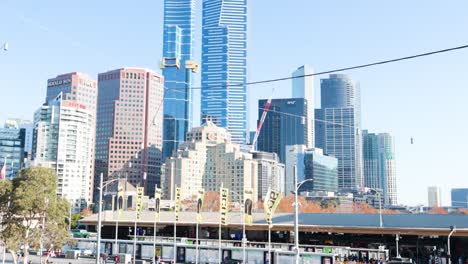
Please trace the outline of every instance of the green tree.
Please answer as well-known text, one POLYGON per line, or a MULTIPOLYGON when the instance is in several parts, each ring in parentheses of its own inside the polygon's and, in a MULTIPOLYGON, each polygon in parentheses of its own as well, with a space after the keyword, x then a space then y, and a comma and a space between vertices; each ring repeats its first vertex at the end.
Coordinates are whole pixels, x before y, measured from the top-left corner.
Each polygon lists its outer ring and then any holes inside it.
MULTIPOLYGON (((76 229, 78 226, 78 222, 81 218, 81 214, 80 213, 76 213, 71 215, 71 229, 76 229)), ((67 220, 67 225, 68 223, 68 218, 67 220)))
POLYGON ((42 241, 43 248, 59 248, 66 242, 68 226, 66 220, 70 207, 69 203, 62 198, 58 197, 56 193, 57 185, 57 177, 52 169, 37 167, 33 167, 19 171, 18 176, 13 181, 3 180, 1 184, 8 188, 4 191, 0 191, 0 208, 4 211, 2 223, 3 227, 0 237, 6 244, 9 252, 13 255, 16 264, 15 253, 22 248, 24 257, 22 262, 27 263, 28 259, 28 248, 39 248, 42 241))

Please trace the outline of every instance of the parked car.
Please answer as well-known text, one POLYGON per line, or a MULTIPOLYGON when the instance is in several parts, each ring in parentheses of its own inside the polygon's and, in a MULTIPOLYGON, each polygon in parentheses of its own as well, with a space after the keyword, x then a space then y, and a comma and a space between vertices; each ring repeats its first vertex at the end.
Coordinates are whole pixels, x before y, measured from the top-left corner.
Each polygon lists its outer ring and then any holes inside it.
POLYGON ((71 230, 71 231, 74 238, 89 238, 91 234, 85 230, 83 229, 75 229, 71 230))

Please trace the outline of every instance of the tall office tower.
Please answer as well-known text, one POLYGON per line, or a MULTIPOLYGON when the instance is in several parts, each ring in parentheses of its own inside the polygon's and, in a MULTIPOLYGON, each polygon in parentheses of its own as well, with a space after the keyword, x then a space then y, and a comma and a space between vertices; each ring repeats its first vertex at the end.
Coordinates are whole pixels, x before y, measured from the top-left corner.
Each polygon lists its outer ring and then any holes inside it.
POLYGON ((330 192, 338 192, 338 174, 337 170, 338 166, 338 161, 335 157, 324 155, 322 150, 317 148, 309 148, 305 145, 291 145, 286 147, 286 193, 295 191, 294 184, 294 166, 296 166, 296 170, 298 182, 308 179, 313 179, 313 181, 304 183, 299 190, 301 192, 315 192, 319 191, 330 192))
POLYGON ((385 205, 397 205, 396 171, 394 141, 392 136, 387 133, 376 134, 370 133, 366 130, 363 130, 363 165, 364 183, 365 187, 373 188, 382 190, 385 205))
POLYGON ((455 188, 451 190, 451 197, 452 207, 461 208, 468 208, 468 188, 455 188))
POLYGON ((354 190, 364 185, 362 173, 362 142, 360 104, 360 92, 359 85, 352 80, 348 76, 341 74, 332 74, 329 79, 321 79, 321 109, 316 110, 316 129, 315 134, 316 146, 324 148, 325 154, 335 156, 338 160, 338 182, 340 190, 345 191, 354 190))
POLYGON ((58 178, 57 193, 71 203, 74 212, 80 212, 80 210, 86 208, 92 201, 92 184, 93 174, 91 170, 93 167, 94 132, 95 120, 94 110, 90 110, 83 104, 78 103, 72 99, 70 100, 65 99, 61 93, 56 99, 52 99, 35 112, 34 119, 34 126, 33 149, 32 153, 33 165, 43 166, 54 169, 58 178))
POLYGON ((314 106, 315 102, 314 89, 314 76, 304 77, 299 77, 302 76, 310 75, 314 73, 313 69, 308 65, 303 65, 294 71, 292 75, 292 98, 303 98, 307 100, 307 115, 308 117, 306 121, 307 125, 308 136, 309 140, 307 146, 309 148, 315 147, 314 124, 315 122, 314 106))
POLYGON ((19 170, 23 167, 24 163, 26 132, 24 128, 15 127, 11 127, 7 122, 4 128, 0 128, 0 180, 5 178, 10 179, 14 178, 17 174, 19 170), (3 168, 5 165, 5 169, 3 168))
POLYGON ((247 96, 245 83, 247 79, 247 0, 203 0, 202 72, 201 109, 202 120, 212 120, 218 125, 227 129, 232 136, 232 141, 241 144, 245 144, 247 137, 247 96))
POLYGON ((279 159, 276 153, 260 152, 256 151, 250 153, 253 155, 253 159, 257 162, 258 166, 258 183, 257 187, 258 191, 258 200, 264 200, 267 194, 269 188, 285 194, 285 165, 279 162, 279 159))
POLYGON ((33 123, 29 120, 25 120, 17 118, 10 118, 5 121, 5 128, 21 129, 25 129, 25 139, 24 146, 25 158, 30 159, 31 159, 32 150, 33 138, 33 129, 34 131, 33 123))
POLYGON ((92 148, 90 152, 90 158, 91 164, 89 168, 90 172, 90 180, 89 193, 93 194, 94 163, 95 127, 96 117, 97 89, 97 81, 85 73, 77 72, 70 73, 59 75, 54 78, 48 79, 47 86, 47 90, 45 103, 55 100, 61 94, 60 99, 72 102, 76 102, 79 106, 82 105, 86 107, 86 110, 90 112, 92 116, 92 125, 90 129, 91 137, 91 142, 92 148))
MULTIPOLYGON (((265 119, 260 133, 258 138, 257 149, 260 151, 275 153, 279 156, 280 162, 285 163, 286 157, 286 145, 309 145, 310 140, 308 130, 307 122, 308 116, 307 108, 308 104, 308 100, 301 98, 294 98, 292 99, 273 99, 271 102, 269 111, 265 119)), ((259 100, 259 120, 261 117, 264 109, 267 103, 267 100, 259 100)))
POLYGON ((165 80, 164 105, 163 142, 163 157, 167 157, 171 156, 173 151, 177 150, 179 144, 184 142, 186 133, 191 129, 192 123, 192 86, 193 72, 198 71, 198 66, 193 60, 193 53, 195 6, 195 0, 165 0, 164 9, 164 30, 163 57, 161 65, 162 70, 165 80))
POLYGON ((431 207, 440 207, 441 205, 441 188, 437 186, 432 186, 428 187, 428 206, 431 207))
MULTIPOLYGON (((95 178, 99 179, 98 175, 102 172, 105 180, 121 178, 126 178, 131 184, 145 187, 145 191, 150 195, 154 194, 155 184, 160 184, 160 179, 162 139, 164 78, 159 74, 149 69, 137 68, 122 68, 99 74, 98 79, 99 93, 98 100, 96 146, 96 163, 95 178)), ((97 188, 98 182, 94 181, 97 188)))
POLYGON ((163 178, 163 184, 164 196, 168 199, 175 200, 175 186, 181 187, 182 199, 191 199, 202 187, 206 191, 219 192, 221 185, 232 191, 229 195, 236 202, 243 202, 244 189, 253 189, 254 199, 258 198, 257 191, 257 162, 253 159, 252 154, 241 151, 239 144, 231 142, 231 136, 227 130, 217 126, 212 121, 208 121, 200 127, 194 128, 187 134, 187 141, 179 146, 179 150, 173 156, 165 159, 165 175, 163 178))

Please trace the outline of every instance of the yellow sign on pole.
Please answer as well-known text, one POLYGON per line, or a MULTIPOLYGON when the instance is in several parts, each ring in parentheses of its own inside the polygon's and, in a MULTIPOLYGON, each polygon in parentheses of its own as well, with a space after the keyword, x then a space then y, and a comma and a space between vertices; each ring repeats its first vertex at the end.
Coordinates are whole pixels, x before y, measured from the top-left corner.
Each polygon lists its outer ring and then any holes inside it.
POLYGON ((118 218, 119 220, 122 214, 123 209, 124 195, 123 189, 119 186, 121 184, 118 184, 117 200, 116 201, 118 214, 118 218))
POLYGON ((221 188, 220 193, 220 215, 221 219, 220 220, 222 225, 226 225, 228 224, 227 222, 228 204, 228 196, 229 190, 226 188, 221 188))
POLYGON ((179 215, 181 204, 181 189, 180 187, 176 187, 175 190, 176 197, 175 202, 175 211, 174 209, 175 217, 175 221, 178 222, 179 220, 179 215))
POLYGON ((282 194, 279 192, 269 189, 267 193, 267 195, 264 202, 264 209, 267 223, 271 226, 272 224, 272 220, 274 213, 280 202, 282 198, 282 194))
POLYGON ((197 221, 199 224, 202 223, 202 215, 201 213, 204 201, 204 197, 205 193, 203 189, 202 189, 198 191, 197 196, 197 221))
POLYGON ((137 216, 137 220, 140 220, 141 216, 141 212, 143 208, 143 203, 144 187, 137 187, 137 197, 136 206, 137 216))
POLYGON ((244 192, 244 214, 245 218, 244 220, 247 225, 252 225, 253 221, 252 211, 253 207, 253 190, 251 189, 245 189, 244 192))
POLYGON ((158 222, 160 221, 160 204, 162 195, 162 191, 161 188, 155 188, 155 221, 158 222))

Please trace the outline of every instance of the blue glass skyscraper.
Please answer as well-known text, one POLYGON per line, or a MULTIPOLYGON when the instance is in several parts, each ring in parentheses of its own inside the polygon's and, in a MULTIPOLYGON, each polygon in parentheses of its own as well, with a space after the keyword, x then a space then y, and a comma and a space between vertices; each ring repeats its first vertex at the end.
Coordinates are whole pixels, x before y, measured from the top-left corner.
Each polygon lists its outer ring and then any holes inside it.
POLYGON ((225 128, 231 133, 233 142, 240 143, 246 143, 247 126, 246 93, 247 67, 247 0, 203 0, 203 31, 202 54, 202 72, 201 109, 202 119, 210 119, 220 126, 225 128))
POLYGON ((362 142, 361 127, 360 94, 359 85, 352 80, 347 75, 339 74, 332 74, 329 79, 321 79, 321 109, 315 111, 316 119, 316 132, 315 136, 316 146, 324 149, 325 154, 335 156, 338 160, 338 185, 340 190, 345 191, 354 190, 359 187, 363 187, 364 183, 362 172, 362 142))
MULTIPOLYGON (((308 120, 308 103, 306 99, 300 98, 293 98, 291 99, 273 99, 268 114, 265 119, 263 126, 258 138, 257 146, 257 150, 266 152, 275 153, 279 156, 281 162, 284 163, 286 160, 286 146, 291 145, 309 145, 308 128, 306 120, 308 120)), ((258 106, 259 106, 258 114, 259 118, 258 122, 259 122, 268 100, 259 100, 258 106)))
POLYGON ((193 72, 197 70, 198 66, 193 60, 194 20, 195 0, 165 0, 164 13, 164 30, 163 59, 161 65, 162 71, 165 78, 164 106, 163 141, 163 158, 171 156, 173 151, 177 149, 179 144, 185 141, 185 134, 190 130, 192 123, 191 103, 192 99, 192 93, 191 89, 193 72))
POLYGON ((363 171, 365 188, 366 187, 381 189, 383 192, 383 196, 385 205, 397 205, 396 168, 395 159, 394 140, 392 136, 388 133, 374 134, 376 133, 370 133, 366 130, 363 130, 363 138, 362 142, 363 146, 363 171))

